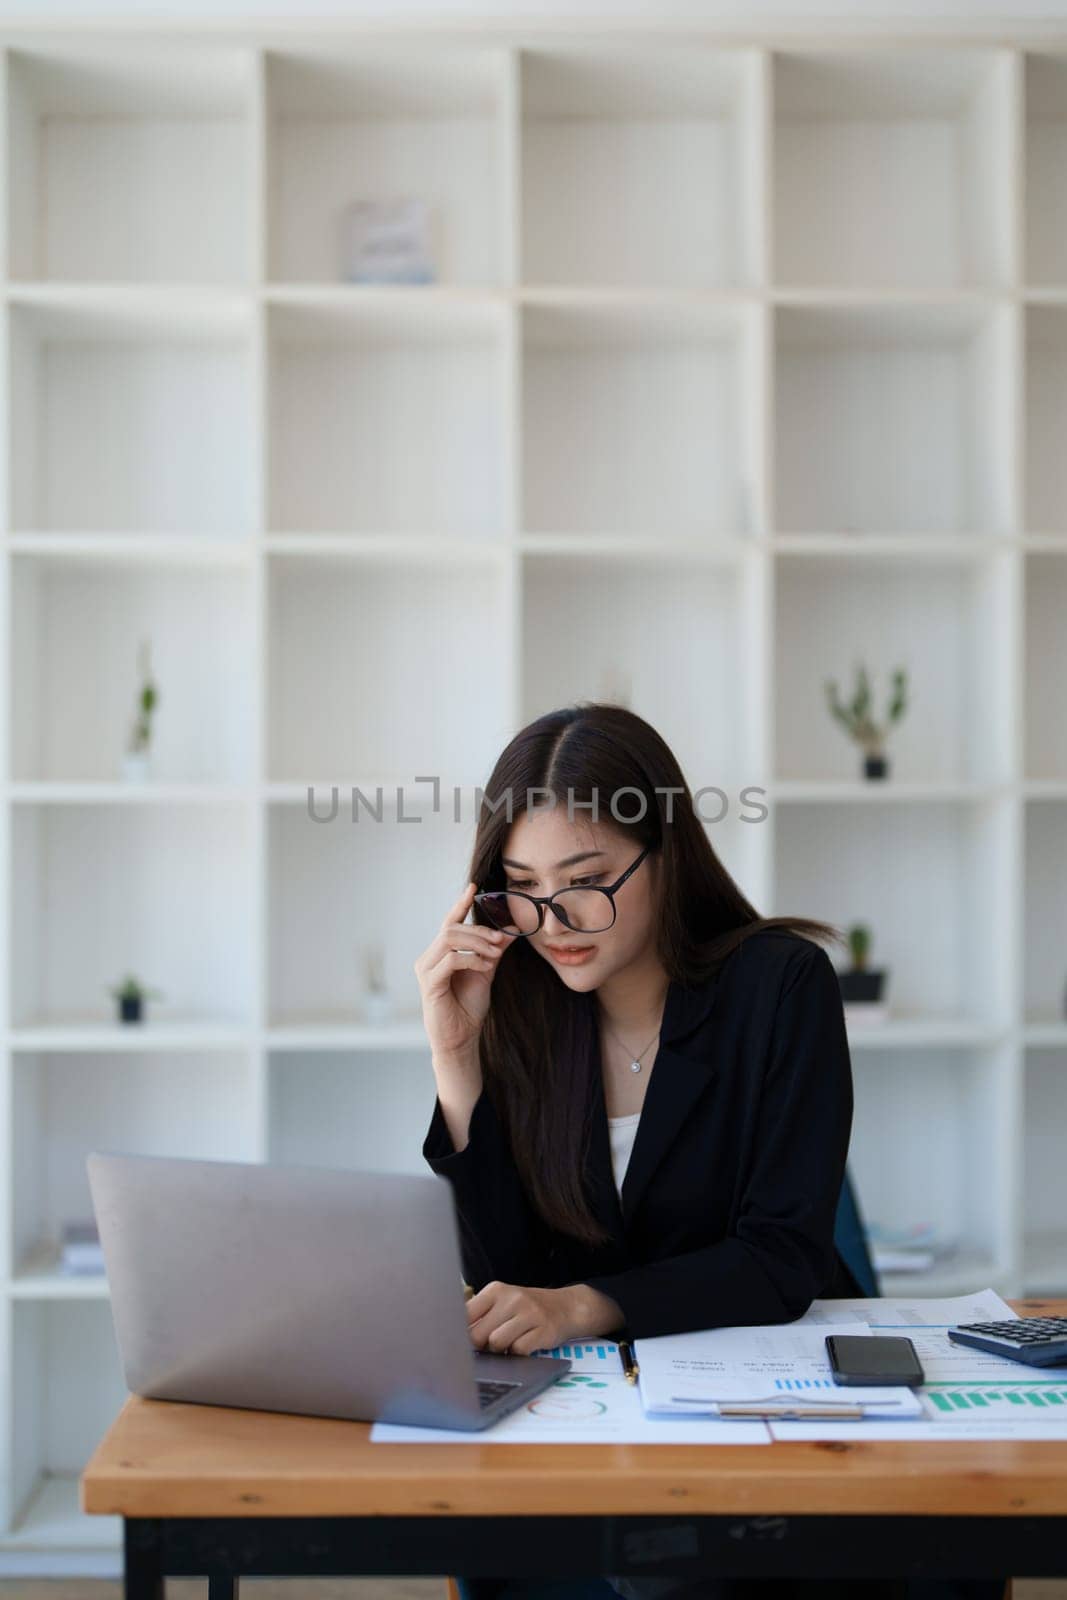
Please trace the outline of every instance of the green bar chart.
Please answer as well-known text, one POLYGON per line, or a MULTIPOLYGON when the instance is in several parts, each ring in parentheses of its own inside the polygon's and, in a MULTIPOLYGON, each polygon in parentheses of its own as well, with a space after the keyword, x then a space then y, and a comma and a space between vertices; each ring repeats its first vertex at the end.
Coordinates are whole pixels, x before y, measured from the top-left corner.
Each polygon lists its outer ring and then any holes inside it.
POLYGON ((1016 1416, 1025 1412, 1031 1417, 1043 1412, 1051 1418, 1063 1419, 1067 1414, 1067 1381, 1053 1384, 1032 1382, 1015 1385, 998 1385, 979 1383, 963 1383, 926 1386, 925 1392, 937 1413, 944 1416, 980 1412, 992 1419, 999 1414, 1016 1416))

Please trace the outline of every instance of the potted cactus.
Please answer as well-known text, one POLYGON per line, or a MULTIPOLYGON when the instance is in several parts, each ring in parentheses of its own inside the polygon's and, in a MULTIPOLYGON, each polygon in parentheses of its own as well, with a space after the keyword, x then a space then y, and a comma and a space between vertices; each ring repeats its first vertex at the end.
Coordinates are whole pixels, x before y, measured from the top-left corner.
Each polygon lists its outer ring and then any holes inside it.
POLYGON ((162 998, 161 992, 142 985, 134 975, 128 974, 120 985, 110 987, 109 991, 118 1003, 119 1020, 123 1023, 135 1023, 143 1020, 143 1004, 146 998, 162 998))
POLYGON ((851 701, 846 704, 840 697, 836 680, 828 679, 825 685, 828 706, 832 715, 864 751, 864 776, 869 779, 885 778, 888 773, 888 763, 885 753, 885 743, 890 727, 900 720, 907 705, 908 683, 906 669, 899 667, 892 674, 891 693, 884 723, 879 724, 873 721, 871 687, 865 666, 861 662, 856 669, 855 689, 851 701))
POLYGON ((886 969, 869 967, 869 960, 872 937, 870 929, 866 924, 858 923, 849 926, 846 937, 852 965, 838 973, 838 981, 847 1017, 868 1021, 881 1020, 886 1010, 884 999, 888 974, 886 969))
POLYGON ((144 782, 148 777, 153 714, 158 704, 158 691, 151 674, 149 641, 143 640, 139 648, 138 659, 141 682, 136 701, 136 707, 123 760, 123 776, 128 782, 144 782))

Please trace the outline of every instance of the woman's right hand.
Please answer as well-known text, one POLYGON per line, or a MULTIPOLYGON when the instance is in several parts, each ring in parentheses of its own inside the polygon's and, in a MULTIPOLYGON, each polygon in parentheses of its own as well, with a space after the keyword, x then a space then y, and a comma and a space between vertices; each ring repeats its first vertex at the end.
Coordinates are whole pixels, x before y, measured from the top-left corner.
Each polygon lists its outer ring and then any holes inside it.
POLYGON ((447 913, 433 941, 413 965, 419 981, 424 1023, 435 1062, 460 1061, 477 1063, 477 1043, 490 1003, 492 982, 500 957, 510 941, 506 934, 463 920, 472 905, 477 886, 472 881, 447 913))

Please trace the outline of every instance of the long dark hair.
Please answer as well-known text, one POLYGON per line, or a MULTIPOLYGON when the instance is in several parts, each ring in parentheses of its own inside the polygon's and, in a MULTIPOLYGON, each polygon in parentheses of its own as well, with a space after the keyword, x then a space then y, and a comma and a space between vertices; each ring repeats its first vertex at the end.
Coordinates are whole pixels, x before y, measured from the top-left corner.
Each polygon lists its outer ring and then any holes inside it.
MULTIPOLYGON (((560 807, 570 802, 575 816, 605 821, 612 796, 627 791, 616 803, 630 821, 609 820, 611 826, 660 851, 661 890, 656 932, 658 956, 669 977, 688 987, 708 980, 743 940, 762 929, 777 927, 817 940, 842 941, 839 928, 802 917, 761 918, 717 857, 672 750, 649 723, 624 706, 584 701, 540 716, 517 733, 499 756, 485 790, 467 878, 483 890, 506 887, 501 859, 512 820, 523 807, 535 808, 550 793, 560 807), (577 809, 596 794, 598 810, 577 809)), ((519 939, 498 966, 478 1048, 485 1087, 509 1138, 517 1169, 536 1209, 549 1226, 593 1245, 609 1238, 590 1210, 583 1182, 598 1061, 595 992, 570 992, 525 939, 519 939)), ((474 920, 485 921, 475 905, 474 920)))

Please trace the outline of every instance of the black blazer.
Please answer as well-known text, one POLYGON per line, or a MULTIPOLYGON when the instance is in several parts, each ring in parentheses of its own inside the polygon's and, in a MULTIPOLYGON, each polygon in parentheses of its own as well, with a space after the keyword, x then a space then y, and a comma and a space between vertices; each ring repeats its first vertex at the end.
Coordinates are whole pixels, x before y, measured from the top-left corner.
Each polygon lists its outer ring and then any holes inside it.
POLYGON ((620 1198, 614 1183, 601 1073, 594 1071, 595 1097, 588 1174, 591 1207, 613 1237, 594 1248, 548 1226, 535 1211, 516 1170, 507 1139, 485 1087, 473 1109, 466 1147, 456 1152, 437 1097, 422 1153, 432 1170, 450 1182, 456 1202, 464 1277, 477 1290, 491 1280, 544 1288, 584 1282, 614 1298, 627 1320, 612 1336, 638 1338, 713 1327, 790 1321, 804 1313, 813 1299, 860 1292, 834 1244, 835 1217, 846 1165, 853 1111, 851 1066, 840 990, 832 963, 822 946, 784 929, 764 929, 744 940, 708 983, 688 988, 671 981, 654 1062, 620 1198))

